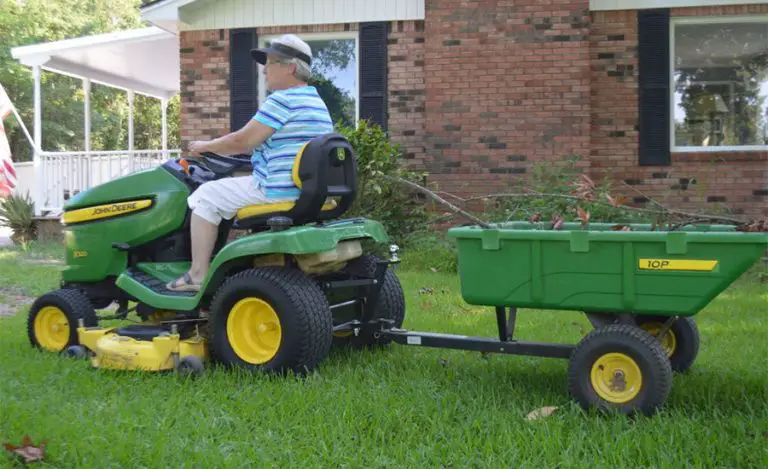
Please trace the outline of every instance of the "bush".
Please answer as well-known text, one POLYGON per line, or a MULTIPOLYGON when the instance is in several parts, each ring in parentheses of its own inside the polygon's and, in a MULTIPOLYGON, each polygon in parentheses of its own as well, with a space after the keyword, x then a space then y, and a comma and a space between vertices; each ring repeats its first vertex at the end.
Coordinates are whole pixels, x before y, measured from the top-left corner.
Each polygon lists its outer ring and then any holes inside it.
POLYGON ((348 211, 347 216, 360 216, 379 221, 384 225, 393 242, 404 247, 416 233, 422 233, 428 230, 431 220, 426 210, 426 205, 419 194, 398 182, 387 179, 386 176, 403 178, 417 183, 423 176, 419 173, 405 170, 401 165, 401 152, 399 146, 389 142, 386 133, 377 125, 373 124, 361 119, 355 128, 338 124, 337 131, 349 140, 356 154, 358 170, 358 191, 355 201, 348 211))
POLYGON ((37 226, 34 217, 34 204, 28 193, 23 196, 14 194, 0 200, 0 226, 10 227, 13 232, 11 239, 15 244, 26 244, 37 238, 37 226))

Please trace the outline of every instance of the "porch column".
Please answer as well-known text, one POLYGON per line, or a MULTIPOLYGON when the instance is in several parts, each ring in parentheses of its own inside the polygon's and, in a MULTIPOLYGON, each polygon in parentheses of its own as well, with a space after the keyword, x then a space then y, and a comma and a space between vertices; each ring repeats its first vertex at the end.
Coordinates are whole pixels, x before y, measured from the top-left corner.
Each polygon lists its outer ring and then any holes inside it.
POLYGON ((41 120, 41 65, 36 65, 32 67, 32 71, 34 82, 33 94, 34 110, 34 126, 33 130, 35 147, 33 150, 33 165, 35 173, 35 189, 33 194, 35 206, 35 215, 38 216, 42 215, 42 207, 47 204, 45 198, 47 185, 45 179, 44 167, 41 154, 39 153, 38 149, 42 150, 41 141, 42 127, 41 120))
POLYGON ((167 158, 167 110, 168 100, 164 98, 165 99, 161 99, 162 123, 162 141, 163 159, 167 158))
POLYGON ((84 149, 86 153, 85 160, 85 170, 84 174, 85 180, 81 185, 80 189, 84 189, 90 187, 90 177, 92 161, 88 152, 90 152, 90 133, 91 129, 90 112, 90 97, 91 83, 90 79, 83 79, 84 103, 84 149))
MULTIPOLYGON (((129 108, 128 109, 128 150, 133 152, 134 146, 134 91, 129 89, 127 96, 129 108)), ((132 154, 129 154, 129 172, 133 173, 134 169, 134 158, 132 154)))

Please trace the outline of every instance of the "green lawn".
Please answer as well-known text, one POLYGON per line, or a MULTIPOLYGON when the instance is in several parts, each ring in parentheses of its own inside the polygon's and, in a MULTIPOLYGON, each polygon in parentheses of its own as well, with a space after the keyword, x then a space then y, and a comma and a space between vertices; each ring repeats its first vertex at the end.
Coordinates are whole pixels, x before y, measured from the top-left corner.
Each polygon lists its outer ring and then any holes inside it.
MULTIPOLYGON (((87 364, 33 351, 27 342, 24 296, 33 297, 56 287, 59 266, 39 263, 48 256, 58 256, 58 249, 46 247, 35 255, 0 249, 0 303, 22 305, 18 314, 0 317, 0 442, 20 443, 26 433, 35 441, 47 440, 46 461, 41 467, 180 467, 366 467, 676 467, 768 467, 768 292, 752 275, 742 278, 697 317, 702 339, 700 356, 688 375, 676 375, 668 403, 656 417, 627 418, 592 415, 576 408, 566 395, 566 360, 496 355, 484 358, 478 353, 392 346, 386 351, 333 355, 308 379, 272 378, 214 369, 197 381, 181 381, 172 375, 94 370, 87 364), (539 421, 527 421, 524 416, 541 406, 560 406, 555 414, 539 421)), ((456 276, 427 272, 398 272, 406 290, 408 310, 405 326, 410 329, 494 336, 496 319, 491 309, 470 307, 461 301, 456 276), (427 286, 432 294, 419 292, 427 286)), ((573 343, 590 329, 587 320, 577 313, 522 310, 518 325, 519 338, 573 343)), ((13 458, 0 454, 0 467, 14 467, 13 458)))

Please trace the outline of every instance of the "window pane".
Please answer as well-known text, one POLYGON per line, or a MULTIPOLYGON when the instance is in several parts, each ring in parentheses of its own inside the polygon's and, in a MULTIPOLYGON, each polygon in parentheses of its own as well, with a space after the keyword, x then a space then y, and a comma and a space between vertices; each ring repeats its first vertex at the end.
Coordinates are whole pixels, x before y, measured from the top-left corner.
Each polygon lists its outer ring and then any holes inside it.
POLYGON ((677 146, 736 146, 768 144, 767 114, 768 109, 768 22, 697 24, 680 24, 675 26, 674 49, 675 142, 677 146))
POLYGON ((339 39, 337 40, 311 40, 307 41, 313 52, 312 72, 314 76, 311 84, 315 86, 328 107, 334 123, 341 121, 348 125, 354 125, 356 120, 357 94, 357 67, 355 50, 356 44, 354 39, 339 39))

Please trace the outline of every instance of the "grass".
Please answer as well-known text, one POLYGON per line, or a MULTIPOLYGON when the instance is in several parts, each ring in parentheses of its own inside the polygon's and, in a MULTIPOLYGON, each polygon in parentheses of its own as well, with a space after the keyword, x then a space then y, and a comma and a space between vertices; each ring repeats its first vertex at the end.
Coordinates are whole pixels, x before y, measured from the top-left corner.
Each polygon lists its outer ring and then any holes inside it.
MULTIPOLYGON (((90 369, 87 362, 72 361, 32 350, 26 341, 26 305, 14 316, 0 317, 0 441, 18 444, 27 433, 34 442, 46 441, 46 461, 39 467, 300 467, 532 467, 768 467, 768 314, 766 288, 749 275, 736 282, 697 316, 702 338, 700 357, 689 374, 677 375, 667 404, 655 418, 631 418, 592 415, 576 408, 566 394, 566 360, 513 356, 481 357, 479 353, 393 346, 384 351, 333 355, 309 378, 270 378, 214 368, 198 381, 184 381, 167 374, 119 372, 90 369), (526 421, 527 412, 549 405, 560 406, 554 415, 538 421, 526 421)), ((457 277, 427 270, 398 271, 406 292, 408 310, 405 326, 409 329, 492 336, 496 333, 493 310, 468 306, 461 300, 457 277), (427 286, 432 294, 419 292, 427 286)), ((57 286, 59 266, 39 263, 46 258, 60 258, 60 248, 47 246, 27 252, 0 249, 0 294, 14 286, 14 294, 0 299, 11 302, 20 293, 34 297, 57 286)), ((522 310, 518 325, 519 338, 573 343, 590 329, 587 320, 578 313, 522 310)), ((5 453, 0 456, 0 468, 21 466, 5 453)))

